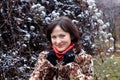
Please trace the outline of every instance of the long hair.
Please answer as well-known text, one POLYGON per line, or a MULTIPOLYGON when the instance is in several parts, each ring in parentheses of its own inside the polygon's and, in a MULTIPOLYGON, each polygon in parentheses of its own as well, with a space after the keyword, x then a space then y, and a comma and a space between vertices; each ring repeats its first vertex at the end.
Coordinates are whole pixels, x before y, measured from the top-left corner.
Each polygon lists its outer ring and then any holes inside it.
POLYGON ((52 44, 51 39, 51 34, 54 28, 58 25, 62 28, 61 29, 65 30, 64 31, 69 33, 71 37, 71 42, 75 44, 75 48, 78 54, 81 50, 80 37, 79 32, 76 26, 74 26, 76 25, 72 23, 72 20, 67 17, 63 16, 61 17, 60 18, 53 21, 49 24, 47 30, 47 35, 46 33, 47 38, 50 43, 51 44, 52 44))

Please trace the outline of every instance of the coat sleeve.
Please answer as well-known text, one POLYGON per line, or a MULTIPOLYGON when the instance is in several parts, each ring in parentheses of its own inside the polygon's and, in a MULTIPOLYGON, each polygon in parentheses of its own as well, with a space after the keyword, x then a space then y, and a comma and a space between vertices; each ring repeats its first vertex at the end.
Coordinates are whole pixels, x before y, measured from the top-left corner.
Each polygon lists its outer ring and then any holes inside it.
POLYGON ((40 53, 39 57, 36 64, 35 63, 35 68, 31 75, 30 76, 29 80, 47 80, 51 79, 54 75, 54 70, 55 70, 53 65, 46 59, 46 55, 45 52, 41 52, 43 53, 40 53), (52 72, 53 73, 50 72, 51 70, 52 72))
POLYGON ((86 54, 83 50, 80 54, 76 55, 75 61, 79 66, 80 71, 81 69, 81 73, 77 75, 81 75, 79 76, 84 80, 95 80, 93 78, 94 74, 93 63, 92 56, 88 54, 86 54))

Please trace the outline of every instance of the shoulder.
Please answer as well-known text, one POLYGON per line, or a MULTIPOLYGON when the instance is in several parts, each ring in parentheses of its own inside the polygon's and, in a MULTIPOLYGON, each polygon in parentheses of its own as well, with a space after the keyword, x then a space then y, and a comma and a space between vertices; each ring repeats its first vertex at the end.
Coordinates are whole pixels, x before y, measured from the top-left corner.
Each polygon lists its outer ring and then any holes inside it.
POLYGON ((75 56, 75 62, 80 63, 87 62, 85 61, 90 62, 92 60, 92 56, 88 54, 86 54, 86 52, 82 49, 80 53, 75 56))
POLYGON ((36 62, 35 66, 40 66, 46 64, 52 65, 50 63, 46 58, 47 56, 46 55, 50 52, 48 51, 42 51, 42 53, 41 51, 37 60, 37 64, 36 62))
POLYGON ((43 51, 39 53, 41 54, 45 54, 45 55, 49 53, 49 51, 43 51))
POLYGON ((91 55, 86 53, 87 52, 82 49, 80 53, 77 55, 79 56, 87 58, 89 57, 92 58, 92 56, 91 55))
POLYGON ((48 51, 42 51, 41 53, 40 51, 39 58, 46 58, 46 55, 50 52, 48 51))

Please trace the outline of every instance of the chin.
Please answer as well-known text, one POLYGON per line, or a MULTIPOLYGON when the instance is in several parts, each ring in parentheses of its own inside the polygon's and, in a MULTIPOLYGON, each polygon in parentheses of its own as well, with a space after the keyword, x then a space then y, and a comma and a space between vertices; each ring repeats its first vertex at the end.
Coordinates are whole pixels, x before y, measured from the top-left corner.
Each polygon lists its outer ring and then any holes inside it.
POLYGON ((65 50, 66 49, 56 49, 61 52, 65 50))

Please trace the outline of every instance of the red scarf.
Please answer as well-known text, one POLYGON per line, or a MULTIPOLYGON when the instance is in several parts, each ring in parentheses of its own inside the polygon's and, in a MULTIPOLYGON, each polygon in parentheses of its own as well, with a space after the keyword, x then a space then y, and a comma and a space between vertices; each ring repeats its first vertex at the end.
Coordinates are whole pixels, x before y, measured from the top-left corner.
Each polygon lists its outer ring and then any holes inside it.
POLYGON ((75 44, 74 45, 73 43, 69 45, 68 48, 67 48, 63 51, 62 52, 58 51, 53 45, 52 47, 59 61, 60 59, 60 61, 63 60, 64 56, 65 53, 73 48, 75 44))

